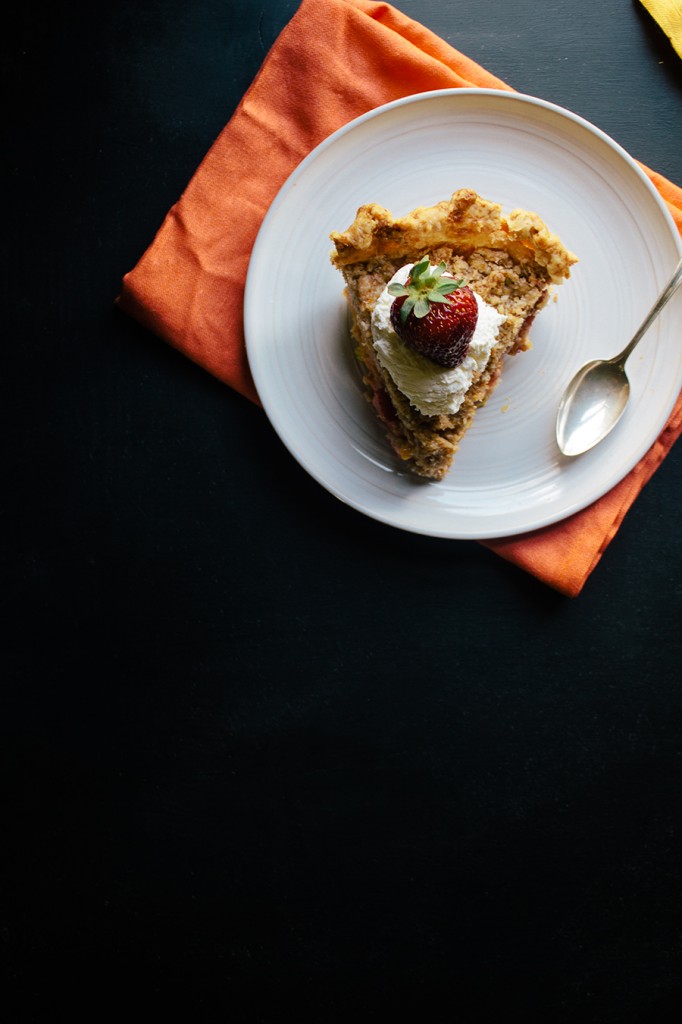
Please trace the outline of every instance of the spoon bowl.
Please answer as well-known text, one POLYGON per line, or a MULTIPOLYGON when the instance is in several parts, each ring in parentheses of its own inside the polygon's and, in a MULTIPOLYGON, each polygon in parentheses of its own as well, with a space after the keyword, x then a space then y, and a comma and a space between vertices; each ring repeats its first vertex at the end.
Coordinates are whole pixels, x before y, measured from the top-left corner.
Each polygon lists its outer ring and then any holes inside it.
POLYGON ((571 381, 562 399, 557 416, 557 443, 564 455, 573 456, 589 450, 602 440, 614 427, 624 413, 630 395, 630 384, 623 364, 606 360, 593 360, 582 367, 571 381))
POLYGON ((576 456, 589 450, 605 438, 621 419, 629 400, 630 386, 625 367, 626 362, 635 347, 682 282, 682 262, 681 258, 671 278, 637 332, 622 352, 610 358, 590 361, 577 372, 566 388, 558 408, 556 422, 556 441, 561 452, 567 456, 576 456))

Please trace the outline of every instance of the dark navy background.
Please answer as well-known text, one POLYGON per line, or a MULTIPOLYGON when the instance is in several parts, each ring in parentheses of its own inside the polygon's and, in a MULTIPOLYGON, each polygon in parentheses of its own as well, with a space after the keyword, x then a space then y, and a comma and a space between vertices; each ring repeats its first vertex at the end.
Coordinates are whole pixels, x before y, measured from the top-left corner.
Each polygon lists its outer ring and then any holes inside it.
MULTIPOLYGON (((291 459, 260 411, 113 309, 121 277, 133 266, 245 91, 296 2, 224 0, 36 4, 28 1, 5 23, 3 68, 11 104, 5 122, 2 533, 2 781, 0 931, 4 1017, 9 1022, 161 1018, 174 1010, 188 1021, 425 1021, 643 1024, 672 1020, 682 995, 682 541, 680 537, 682 447, 676 447, 639 498, 579 599, 566 600, 479 545, 406 535, 362 517, 327 494, 291 459)), ((682 184, 682 62, 638 2, 403 2, 400 7, 519 90, 566 106, 605 130, 638 159, 682 184)))

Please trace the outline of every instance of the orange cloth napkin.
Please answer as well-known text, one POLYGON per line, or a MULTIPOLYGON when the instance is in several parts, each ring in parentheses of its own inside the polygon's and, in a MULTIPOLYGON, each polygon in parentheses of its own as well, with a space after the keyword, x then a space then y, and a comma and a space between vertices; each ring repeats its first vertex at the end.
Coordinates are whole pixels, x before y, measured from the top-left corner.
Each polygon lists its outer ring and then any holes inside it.
MULTIPOLYGON (((361 0, 305 0, 273 45, 251 87, 205 157, 179 201, 169 211, 157 235, 135 268, 124 277, 119 306, 249 400, 259 402, 245 353, 242 318, 244 283, 254 240, 266 211, 289 174, 316 145, 347 121, 391 100, 429 90, 458 87, 511 88, 390 4, 361 0)), ((589 508, 559 524, 519 538, 486 542, 488 547, 567 595, 577 595, 620 525, 631 504, 682 430, 682 399, 652 450, 620 485, 589 508)), ((658 175, 647 171, 666 201, 682 233, 682 190, 658 175)))

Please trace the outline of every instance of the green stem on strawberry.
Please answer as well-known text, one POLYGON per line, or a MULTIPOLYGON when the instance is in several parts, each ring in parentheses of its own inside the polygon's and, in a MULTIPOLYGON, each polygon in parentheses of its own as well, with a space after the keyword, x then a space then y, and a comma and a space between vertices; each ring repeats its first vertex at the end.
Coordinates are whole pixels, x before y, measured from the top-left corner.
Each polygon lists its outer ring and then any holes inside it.
POLYGON ((416 318, 421 319, 427 315, 432 303, 440 303, 448 301, 445 297, 462 286, 463 280, 456 281, 446 272, 446 265, 443 261, 431 271, 430 257, 426 256, 412 267, 409 278, 405 285, 394 283, 389 286, 388 291, 394 297, 406 296, 401 308, 401 318, 404 323, 412 310, 416 318))

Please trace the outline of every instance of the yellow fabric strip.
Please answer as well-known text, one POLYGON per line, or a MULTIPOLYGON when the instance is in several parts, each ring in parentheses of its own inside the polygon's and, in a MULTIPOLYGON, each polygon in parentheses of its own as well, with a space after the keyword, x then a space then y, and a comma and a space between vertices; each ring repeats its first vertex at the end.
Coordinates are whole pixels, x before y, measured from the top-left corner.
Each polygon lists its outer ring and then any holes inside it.
POLYGON ((682 57, 682 2, 678 0, 641 0, 641 2, 669 38, 678 54, 682 57))

